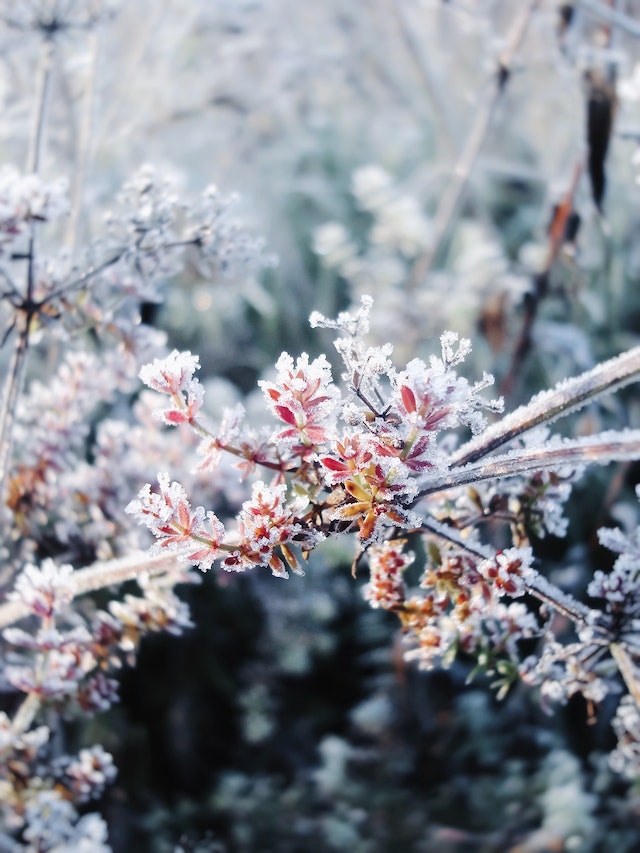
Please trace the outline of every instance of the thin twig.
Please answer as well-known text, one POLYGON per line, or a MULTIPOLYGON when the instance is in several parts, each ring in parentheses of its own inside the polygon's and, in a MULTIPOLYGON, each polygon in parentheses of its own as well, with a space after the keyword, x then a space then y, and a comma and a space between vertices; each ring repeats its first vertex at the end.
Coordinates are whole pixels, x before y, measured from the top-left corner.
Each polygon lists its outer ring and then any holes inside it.
POLYGON ((548 293, 550 274, 566 238, 567 225, 574 208, 574 199, 582 173, 583 165, 581 161, 576 164, 570 187, 555 213, 549 230, 547 255, 542 270, 533 277, 531 290, 525 295, 524 315, 520 332, 512 355, 510 367, 500 386, 500 393, 503 397, 508 398, 514 386, 524 360, 531 347, 532 333, 540 302, 548 293))
MULTIPOLYGON (((64 296, 87 283, 92 278, 119 262, 129 250, 129 246, 124 246, 111 257, 102 262, 98 266, 90 268, 75 279, 62 285, 58 288, 49 292, 46 296, 34 303, 35 310, 39 310, 56 299, 64 296)), ((200 241, 198 237, 190 239, 175 241, 166 244, 161 248, 168 250, 199 245, 200 241)), ((158 252, 158 247, 145 248, 138 245, 140 255, 148 254, 152 255, 158 252)), ((142 270, 138 270, 142 275, 142 270)))
POLYGON ((83 206, 84 187, 91 156, 95 93, 96 71, 99 48, 98 28, 92 30, 89 36, 90 66, 86 90, 84 94, 83 107, 78 137, 76 165, 74 171, 71 195, 71 209, 68 224, 65 235, 65 243, 72 252, 75 248, 78 235, 78 226, 83 206))
POLYGON ((419 528, 407 532, 422 532, 427 531, 433 533, 449 542, 458 546, 465 551, 473 556, 483 560, 491 560, 495 555, 494 551, 474 540, 468 540, 456 529, 439 521, 426 513, 419 528))
POLYGON ((55 52, 55 41, 51 39, 43 42, 41 61, 39 87, 34 116, 34 120, 26 166, 27 173, 37 173, 40 167, 44 142, 44 131, 48 108, 51 84, 52 69, 55 52))
MULTIPOLYGON (((0 500, 4 494, 6 479, 13 441, 16 407, 24 383, 31 322, 33 318, 32 300, 34 286, 36 245, 35 232, 36 224, 32 222, 27 257, 26 292, 23 302, 27 307, 23 312, 6 382, 4 386, 2 402, 0 409, 0 500)), ((35 174, 39 169, 44 141, 44 131, 51 85, 52 68, 55 48, 54 40, 44 42, 42 51, 39 87, 32 134, 27 162, 27 171, 35 174)))
MULTIPOLYGON (((580 627, 593 626, 593 611, 570 595, 561 590, 537 572, 535 578, 525 583, 525 590, 542 602, 552 607, 580 627)), ((427 515, 421 526, 420 530, 429 532, 459 547, 473 556, 483 560, 492 560, 496 557, 494 551, 475 541, 467 541, 459 532, 427 515)))
POLYGON ((12 446, 13 433, 15 421, 17 403, 23 384, 26 365, 26 356, 28 345, 28 333, 21 329, 16 339, 16 344, 11 357, 8 374, 5 381, 3 392, 2 405, 0 409, 0 499, 4 494, 5 486, 12 446))
POLYGON ((9 289, 2 294, 2 298, 6 298, 10 300, 14 306, 22 302, 23 296, 9 274, 8 270, 1 266, 0 267, 0 275, 6 283, 9 289))
POLYGON ((535 578, 528 581, 525 585, 526 590, 540 601, 550 606, 563 615, 567 617, 577 625, 584 627, 599 628, 601 632, 607 632, 606 628, 596 625, 594 618, 595 612, 569 594, 559 589, 540 573, 536 573, 535 578))
POLYGON ((453 179, 442 196, 435 215, 434 231, 430 247, 416 259, 411 272, 408 285, 409 290, 413 290, 422 285, 429 273, 444 241, 448 234, 462 201, 474 166, 484 142, 498 106, 505 92, 512 73, 516 55, 524 39, 529 23, 541 0, 530 0, 521 10, 511 30, 506 48, 499 58, 494 78, 494 85, 487 98, 478 106, 466 144, 455 166, 453 179))
POLYGON ((73 280, 48 293, 44 298, 36 303, 36 307, 39 309, 51 302, 66 295, 75 289, 84 285, 92 278, 101 273, 121 260, 124 255, 126 250, 122 249, 113 256, 104 261, 97 266, 91 268, 73 280))
POLYGON ((12 735, 19 736, 28 730, 40 708, 41 704, 41 698, 38 693, 32 692, 27 695, 19 707, 11 723, 12 735))
POLYGON ((609 646, 611 654, 615 661, 626 685, 638 708, 640 709, 640 684, 638 678, 638 672, 625 648, 620 643, 613 643, 609 646))
POLYGON ((426 56, 419 43, 415 33, 415 29, 407 18, 402 0, 390 0, 390 6, 391 12, 396 21, 399 33, 407 49, 409 56, 422 80, 425 91, 434 104, 434 109, 438 117, 435 130, 443 136, 443 142, 451 155, 458 152, 458 142, 450 121, 447 106, 441 97, 437 82, 434 78, 426 56))

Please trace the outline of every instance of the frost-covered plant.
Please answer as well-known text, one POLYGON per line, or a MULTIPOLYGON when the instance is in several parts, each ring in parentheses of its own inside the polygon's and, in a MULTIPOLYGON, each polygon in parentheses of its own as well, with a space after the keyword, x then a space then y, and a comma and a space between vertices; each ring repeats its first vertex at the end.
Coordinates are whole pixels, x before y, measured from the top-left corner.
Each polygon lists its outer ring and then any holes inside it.
MULTIPOLYGON (((353 570, 368 562, 364 599, 375 609, 396 614, 406 640, 406 657, 425 669, 449 665, 462 654, 499 678, 502 693, 519 677, 538 685, 545 701, 565 701, 578 692, 595 705, 616 690, 609 657, 629 687, 612 725, 619 739, 612 765, 632 775, 638 772, 637 608, 635 601, 638 548, 634 536, 605 530, 602 542, 620 555, 610 575, 597 574, 588 591, 599 607, 586 606, 545 579, 535 552, 536 538, 566 533, 563 505, 584 465, 638 458, 639 432, 608 432, 577 440, 551 436, 549 422, 638 377, 640 356, 634 349, 547 393, 487 427, 482 410, 500 415, 501 401, 484 399, 492 377, 470 383, 458 370, 470 351, 469 342, 445 332, 440 354, 394 366, 391 345, 371 346, 367 340, 370 302, 334 321, 315 315, 312 324, 337 329, 343 379, 335 382, 328 357, 282 355, 261 386, 269 426, 246 426, 241 404, 228 408, 215 428, 205 413, 205 388, 196 378, 198 356, 167 349, 165 336, 142 321, 185 268, 209 282, 239 270, 250 274, 268 263, 261 244, 232 215, 232 201, 212 186, 187 203, 159 171, 147 165, 126 182, 107 217, 79 225, 86 151, 68 172, 74 186, 52 179, 45 154, 49 103, 61 62, 59 45, 91 30, 119 4, 8 0, 0 4, 0 20, 10 34, 41 46, 40 79, 26 169, 0 169, 0 284, 3 352, 8 361, 0 414, 0 472, 4 603, 0 607, 4 646, 3 685, 11 701, 0 715, 0 846, 15 850, 107 850, 106 825, 99 815, 85 812, 116 776, 112 759, 100 746, 66 751, 62 720, 103 712, 117 700, 117 673, 135 662, 142 638, 157 631, 177 635, 193 623, 174 587, 200 579, 190 566, 240 573, 263 566, 278 578, 302 572, 311 552, 351 535, 357 544, 353 570), (574 622, 575 638, 557 635, 550 609, 574 622), (147 386, 133 406, 136 425, 127 410, 139 376, 147 386), (156 537, 156 554, 147 554, 144 526, 156 537), (136 581, 138 591, 113 591, 124 581, 136 581), (101 591, 99 606, 86 594, 101 591)), ((363 293, 365 273, 392 287, 381 313, 386 322, 399 305, 393 338, 435 298, 410 281, 410 296, 398 297, 422 257, 439 247, 446 229, 430 221, 417 197, 398 194, 378 168, 356 171, 354 189, 361 209, 372 216, 371 255, 355 257, 338 227, 317 234, 316 249, 327 257, 337 251, 339 271, 363 293)), ((258 5, 250 4, 175 6, 197 28, 252 37, 248 21, 258 5)), ((248 743, 267 740, 275 724, 269 688, 257 683, 239 702, 248 743)), ((347 764, 357 754, 342 740, 327 737, 321 750, 324 766, 313 777, 321 797, 338 791, 347 764)), ((185 113, 208 103, 244 114, 253 99, 272 102, 252 80, 238 94, 189 89, 185 113)), ((350 845, 355 836, 346 808, 324 822, 332 845, 350 845)), ((335 612, 326 600, 298 608, 299 622, 314 614, 327 623, 335 612)), ((320 635, 281 665, 289 673, 299 672, 312 645, 327 646, 320 635)), ((496 100, 511 72, 510 47, 495 68, 496 100)), ((378 727, 376 704, 361 703, 359 715, 362 727, 378 727)), ((317 80, 339 65, 328 52, 317 60, 317 80)), ((283 84, 301 80, 299 58, 288 65, 283 84)), ((274 0, 264 5, 265 32, 270 37, 268 11, 288 7, 274 0)), ((270 57, 274 41, 261 33, 261 49, 270 57)), ((451 271, 441 278, 441 292, 451 293, 451 271)), ((468 285, 474 254, 460 274, 468 285)), ((199 84, 210 79, 192 64, 199 84)), ((489 253, 501 269, 506 255, 489 253)), ((269 122, 253 121, 262 137, 269 122)), ((526 17, 539 4, 522 4, 526 17)))
POLYGON ((600 671, 601 658, 608 653, 615 660, 632 696, 638 697, 635 669, 636 611, 630 591, 635 581, 637 544, 606 530, 602 541, 622 553, 611 576, 597 574, 589 593, 605 600, 604 609, 589 607, 555 587, 538 571, 530 537, 566 532, 562 509, 573 481, 587 464, 634 459, 640 449, 638 430, 609 431, 575 440, 552 435, 543 427, 599 396, 638 378, 640 353, 637 348, 533 398, 530 403, 487 426, 482 411, 502 412, 502 400, 485 400, 492 376, 472 384, 457 372, 470 350, 470 342, 448 332, 441 337, 441 355, 397 369, 391 361, 392 346, 369 346, 366 341, 371 300, 365 298, 357 314, 343 313, 334 321, 314 314, 311 325, 337 329, 336 347, 343 363, 342 383, 334 383, 327 357, 281 355, 274 380, 260 382, 266 404, 278 426, 255 434, 241 427, 242 411, 228 411, 219 430, 211 427, 203 413, 203 389, 195 375, 198 364, 192 353, 174 353, 143 368, 141 376, 148 386, 169 396, 170 406, 156 413, 166 423, 188 423, 200 437, 202 466, 213 478, 223 452, 236 457, 243 477, 254 479, 251 493, 231 525, 200 505, 193 509, 185 488, 166 473, 159 474, 157 488, 146 485, 127 509, 156 536, 155 553, 173 553, 179 561, 208 570, 215 563, 234 573, 265 565, 276 576, 302 572, 303 561, 324 540, 354 532, 357 544, 352 572, 366 558, 371 574, 363 593, 370 605, 397 613, 408 645, 406 657, 427 668, 450 664, 459 653, 471 655, 482 669, 500 672, 503 693, 519 675, 540 686, 543 697, 563 702, 578 692, 596 704, 618 687, 600 671), (535 598, 574 622, 577 638, 568 644, 554 636, 553 626, 528 606, 535 598), (523 640, 537 636, 541 643, 535 655, 522 659, 523 640), (417 546, 423 555, 421 572, 410 582, 417 546), (471 439, 461 440, 461 427, 472 431, 471 439))
POLYGON ((158 286, 179 269, 188 250, 197 253, 202 263, 245 261, 248 250, 235 240, 217 208, 180 205, 163 180, 146 167, 124 188, 122 212, 111 216, 104 236, 76 258, 47 256, 40 229, 67 210, 63 187, 8 169, 3 170, 2 265, 6 347, 14 345, 3 393, 0 442, 3 503, 3 548, 6 601, 0 621, 8 649, 3 674, 6 685, 24 699, 13 718, 5 717, 6 741, 0 771, 3 788, 2 833, 7 844, 22 841, 26 850, 107 849, 105 824, 94 814, 80 818, 76 806, 98 797, 115 774, 109 756, 82 751, 77 760, 63 754, 53 735, 55 717, 89 716, 108 709, 117 698, 116 672, 125 664, 133 665, 141 637, 159 630, 177 634, 191 624, 186 605, 175 596, 173 586, 194 579, 173 560, 151 560, 134 550, 141 544, 122 510, 142 477, 150 476, 169 452, 160 432, 151 439, 118 415, 117 408, 133 388, 141 358, 165 353, 164 335, 140 323, 141 303, 159 299, 158 286), (137 578, 140 594, 112 600, 104 611, 75 606, 78 594, 137 578), (51 353, 53 372, 24 386, 28 355, 63 342, 61 358, 51 353), (6 626, 31 616, 30 630, 6 626), (125 558, 82 569, 97 560, 124 554, 125 558), (33 721, 46 711, 47 724, 33 729, 33 721), (98 413, 112 412, 97 426, 98 413))
MULTIPOLYGON (((138 387, 137 374, 142 361, 167 354, 166 335, 141 321, 145 308, 162 300, 166 285, 190 264, 206 279, 252 274, 268 263, 261 242, 241 226, 232 210, 232 201, 211 185, 193 202, 179 200, 171 181, 147 165, 126 182, 95 237, 77 241, 79 197, 71 197, 66 179, 48 180, 43 174, 48 109, 56 74, 56 57, 64 40, 94 27, 110 10, 111 4, 36 2, 1 4, 0 21, 22 37, 41 41, 42 59, 31 141, 25 171, 9 165, 0 168, 0 289, 4 378, 0 406, 0 481, 4 603, 0 623, 4 631, 3 688, 12 698, 2 715, 0 843, 4 850, 108 850, 105 822, 96 814, 86 814, 87 804, 100 798, 116 774, 111 756, 99 746, 81 749, 76 757, 66 752, 60 722, 105 712, 119 697, 116 676, 124 664, 134 665, 142 637, 155 632, 179 634, 191 624, 187 606, 175 595, 174 586, 199 579, 172 559, 150 560, 123 509, 138 486, 172 455, 161 432, 131 425, 126 398, 138 387), (134 579, 139 591, 109 595, 100 609, 79 595, 134 579)), ((136 406, 144 423, 147 403, 143 395, 136 406)), ((197 489, 197 475, 187 484, 197 489)))

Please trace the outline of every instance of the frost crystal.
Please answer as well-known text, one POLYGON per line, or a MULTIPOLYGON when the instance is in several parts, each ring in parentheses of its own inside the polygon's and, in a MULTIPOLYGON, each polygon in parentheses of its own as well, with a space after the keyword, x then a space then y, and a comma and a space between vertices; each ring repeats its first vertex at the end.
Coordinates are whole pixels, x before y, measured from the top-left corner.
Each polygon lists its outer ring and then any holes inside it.
POLYGON ((198 356, 194 356, 189 352, 180 352, 175 350, 164 359, 157 359, 141 368, 140 373, 140 379, 149 387, 163 394, 172 395, 185 391, 189 391, 192 387, 194 372, 200 368, 198 356))

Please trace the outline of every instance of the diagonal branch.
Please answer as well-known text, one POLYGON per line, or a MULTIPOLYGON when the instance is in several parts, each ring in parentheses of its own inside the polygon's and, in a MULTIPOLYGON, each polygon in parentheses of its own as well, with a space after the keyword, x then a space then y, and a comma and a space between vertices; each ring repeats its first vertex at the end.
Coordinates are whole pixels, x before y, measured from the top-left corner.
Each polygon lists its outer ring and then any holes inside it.
POLYGON ((423 497, 451 489, 475 483, 546 470, 556 470, 565 466, 573 468, 586 464, 607 464, 614 461, 624 461, 637 459, 640 455, 640 430, 629 430, 625 431, 611 431, 584 438, 573 440, 566 440, 556 444, 543 444, 538 447, 512 451, 506 454, 491 458, 479 464, 471 464, 452 471, 420 490, 418 496, 412 500, 412 504, 423 497))
POLYGON ((598 0, 577 0, 578 4, 587 12, 604 22, 619 29, 629 35, 636 38, 640 38, 640 22, 629 15, 598 0))
MULTIPOLYGON (((564 615, 575 624, 581 627, 590 626, 595 627, 594 611, 554 585, 538 572, 525 585, 527 592, 564 615)), ((482 560, 493 560, 496 552, 477 542, 471 541, 462 536, 460 532, 430 516, 426 516, 419 531, 431 533, 444 540, 456 545, 465 551, 482 560)), ((601 631, 606 631, 605 626, 599 626, 601 631)))
POLYGON ((542 392, 533 397, 530 402, 518 408, 460 447, 451 457, 451 464, 456 467, 477 461, 522 434, 542 424, 548 424, 559 418, 574 412, 603 395, 615 391, 640 378, 640 347, 636 347, 595 367, 579 376, 565 380, 551 390, 542 392))
MULTIPOLYGON (((160 574, 176 566, 177 558, 175 554, 166 551, 157 555, 151 555, 147 552, 136 552, 126 557, 100 562, 74 572, 72 578, 74 597, 135 579, 145 574, 160 574)), ((5 628, 29 616, 32 612, 29 607, 18 602, 9 602, 0 605, 0 628, 5 628)))

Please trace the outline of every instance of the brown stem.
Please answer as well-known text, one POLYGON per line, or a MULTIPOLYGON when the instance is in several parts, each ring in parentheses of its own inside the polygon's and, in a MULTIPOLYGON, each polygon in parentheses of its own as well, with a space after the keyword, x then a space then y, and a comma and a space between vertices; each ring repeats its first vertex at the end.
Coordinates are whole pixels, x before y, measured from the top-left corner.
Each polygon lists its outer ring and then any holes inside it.
POLYGON ((533 277, 531 291, 526 294, 524 304, 524 315, 520 332, 513 353, 509 370, 500 387, 500 394, 507 399, 513 389, 525 358, 531 347, 532 331, 537 316, 539 305, 548 292, 550 272, 557 258, 566 238, 567 225, 574 206, 574 199, 582 172, 583 165, 581 161, 575 167, 571 185, 563 200, 558 206, 550 226, 547 255, 543 269, 533 277))
MULTIPOLYGON (((7 474, 11 456, 17 402, 23 387, 26 370, 26 360, 29 344, 30 327, 33 316, 31 307, 34 286, 36 246, 35 234, 36 224, 32 222, 27 258, 26 293, 24 300, 27 307, 18 325, 19 329, 11 359, 8 376, 5 383, 0 411, 0 503, 4 495, 7 474)), ((44 140, 44 130, 51 86, 52 67, 55 49, 54 41, 46 41, 42 49, 39 88, 34 117, 34 121, 27 162, 27 172, 35 174, 39 170, 44 140)))

